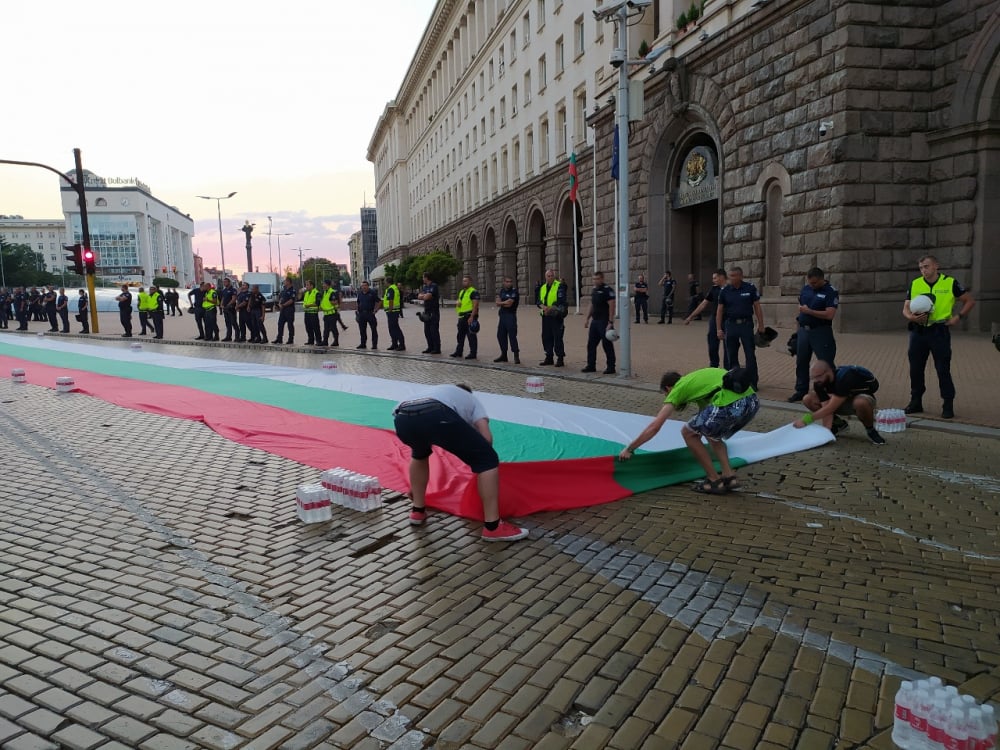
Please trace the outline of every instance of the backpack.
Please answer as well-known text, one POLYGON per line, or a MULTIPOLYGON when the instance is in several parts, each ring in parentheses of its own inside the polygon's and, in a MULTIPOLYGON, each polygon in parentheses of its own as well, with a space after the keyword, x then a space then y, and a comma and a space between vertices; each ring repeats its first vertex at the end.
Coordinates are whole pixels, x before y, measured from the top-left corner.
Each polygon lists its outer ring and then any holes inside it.
POLYGON ((752 379, 750 370, 743 367, 731 368, 723 377, 722 384, 723 388, 738 394, 744 393, 752 387, 752 379))

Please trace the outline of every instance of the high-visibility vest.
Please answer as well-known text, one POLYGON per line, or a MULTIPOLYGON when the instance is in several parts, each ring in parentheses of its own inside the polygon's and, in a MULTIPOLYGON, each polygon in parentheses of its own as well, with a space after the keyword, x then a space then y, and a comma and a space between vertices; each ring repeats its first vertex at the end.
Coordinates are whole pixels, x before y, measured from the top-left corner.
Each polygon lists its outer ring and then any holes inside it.
POLYGON ((149 295, 145 292, 139 292, 137 296, 138 296, 138 309, 143 312, 147 312, 150 310, 149 303, 149 295))
POLYGON ((922 276, 916 278, 911 284, 910 301, 921 295, 934 294, 934 305, 928 318, 928 324, 932 324, 946 320, 952 316, 955 303, 954 290, 954 278, 939 273, 939 277, 932 287, 922 276))
POLYGON ((213 288, 206 291, 202 304, 202 308, 206 310, 214 309, 217 305, 217 294, 213 288))
POLYGON ((544 307, 550 307, 556 304, 558 297, 558 293, 561 283, 557 279, 549 287, 546 292, 546 285, 543 284, 539 289, 539 302, 544 307))
POLYGON ((148 303, 148 308, 149 312, 158 312, 160 305, 159 301, 161 296, 159 292, 154 292, 153 294, 147 295, 148 303))
POLYGON ((472 294, 476 291, 475 287, 470 287, 460 290, 458 296, 457 312, 459 316, 471 313, 474 307, 474 301, 472 298, 472 294))
POLYGON ((337 297, 337 293, 333 288, 325 290, 320 301, 320 307, 324 315, 330 315, 338 313, 337 297))
POLYGON ((398 285, 392 284, 385 290, 383 304, 387 312, 397 312, 400 308, 400 299, 401 297, 398 285))
POLYGON ((318 311, 317 299, 318 295, 318 290, 314 289, 306 289, 303 294, 303 306, 304 312, 314 313, 318 311))

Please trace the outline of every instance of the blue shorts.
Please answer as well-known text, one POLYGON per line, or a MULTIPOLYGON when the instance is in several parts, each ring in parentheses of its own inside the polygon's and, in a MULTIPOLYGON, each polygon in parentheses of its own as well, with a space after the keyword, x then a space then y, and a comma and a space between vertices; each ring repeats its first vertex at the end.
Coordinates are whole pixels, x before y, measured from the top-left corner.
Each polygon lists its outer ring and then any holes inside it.
POLYGON ((424 460, 430 457, 434 444, 454 455, 469 466, 476 475, 498 467, 499 461, 497 453, 481 433, 459 416, 453 409, 435 401, 424 401, 400 407, 394 414, 395 431, 400 440, 412 449, 412 459, 424 460))
POLYGON ((750 423, 759 409, 759 401, 756 394, 752 394, 725 406, 709 405, 697 413, 686 425, 694 431, 711 440, 722 440, 730 437, 750 423))

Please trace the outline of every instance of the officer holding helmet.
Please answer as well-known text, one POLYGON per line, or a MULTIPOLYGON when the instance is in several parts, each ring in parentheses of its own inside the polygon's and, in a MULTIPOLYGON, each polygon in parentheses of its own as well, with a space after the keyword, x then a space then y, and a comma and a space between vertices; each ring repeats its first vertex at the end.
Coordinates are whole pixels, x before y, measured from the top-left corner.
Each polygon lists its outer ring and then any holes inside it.
POLYGON ((615 300, 615 291, 604 283, 604 274, 598 271, 593 274, 594 287, 590 307, 585 324, 589 330, 587 346, 587 365, 581 372, 588 373, 596 372, 597 345, 600 341, 605 354, 607 366, 603 373, 604 375, 616 374, 616 358, 613 342, 607 337, 608 332, 614 330, 615 300))

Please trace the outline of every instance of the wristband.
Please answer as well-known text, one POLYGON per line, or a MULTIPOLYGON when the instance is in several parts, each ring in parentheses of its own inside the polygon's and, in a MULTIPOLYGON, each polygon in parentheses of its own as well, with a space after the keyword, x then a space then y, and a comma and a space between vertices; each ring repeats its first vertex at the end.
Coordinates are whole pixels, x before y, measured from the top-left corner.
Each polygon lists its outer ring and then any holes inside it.
POLYGON ((814 419, 812 413, 807 413, 800 419, 805 425, 809 425, 813 423, 814 419))

